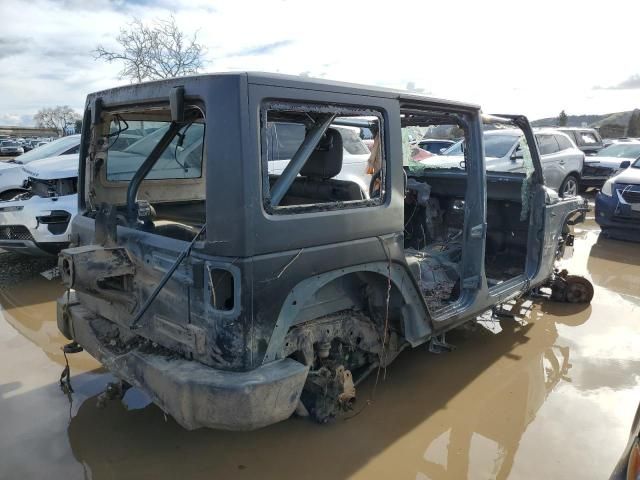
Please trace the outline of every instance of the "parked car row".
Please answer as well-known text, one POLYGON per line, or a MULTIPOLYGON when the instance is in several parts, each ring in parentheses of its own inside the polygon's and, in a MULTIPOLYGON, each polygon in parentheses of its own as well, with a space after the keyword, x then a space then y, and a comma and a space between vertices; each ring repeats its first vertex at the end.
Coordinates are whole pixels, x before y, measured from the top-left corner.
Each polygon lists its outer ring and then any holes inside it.
MULTIPOLYGON (((629 139, 623 142, 617 142, 603 148, 602 140, 595 130, 580 128, 543 128, 534 130, 543 163, 546 184, 563 195, 576 195, 580 190, 592 187, 601 188, 608 179, 630 166, 636 159, 640 158, 640 141, 629 139), (576 139, 580 142, 578 146, 576 139)), ((495 171, 523 171, 522 159, 519 155, 519 142, 522 134, 517 130, 490 130, 485 132, 484 140, 487 159, 487 169, 495 171)), ((434 166, 438 165, 442 167, 458 165, 463 160, 464 142, 460 141, 446 149, 436 151, 430 150, 436 155, 422 161, 434 166)), ((427 146, 435 141, 428 139, 420 141, 420 146, 427 146)))
POLYGON ((12 138, 8 136, 3 136, 0 140, 0 155, 5 156, 17 156, 30 151, 46 144, 54 139, 41 137, 35 138, 12 138))
POLYGON ((0 248, 33 255, 55 254, 68 243, 70 223, 77 210, 77 197, 78 155, 80 143, 80 135, 72 135, 51 142, 22 155, 17 159, 7 162, 0 162, 0 248))
MULTIPOLYGON (((547 186, 555 190, 562 196, 576 196, 579 191, 580 180, 585 157, 584 153, 578 149, 566 134, 557 130, 543 129, 534 130, 541 157, 544 178, 547 186)), ((523 172, 525 168, 521 147, 523 132, 518 129, 499 129, 484 131, 484 142, 487 170, 499 172, 523 172)), ((439 154, 421 161, 431 167, 449 168, 463 165, 465 143, 461 140, 439 154)))

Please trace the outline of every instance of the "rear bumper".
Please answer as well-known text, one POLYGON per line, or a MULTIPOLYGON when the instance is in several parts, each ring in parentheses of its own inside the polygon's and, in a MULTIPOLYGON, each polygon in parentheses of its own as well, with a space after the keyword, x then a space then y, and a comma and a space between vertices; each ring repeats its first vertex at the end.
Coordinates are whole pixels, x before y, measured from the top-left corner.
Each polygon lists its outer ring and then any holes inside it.
POLYGON ((616 197, 614 191, 614 196, 608 196, 600 193, 596 196, 595 209, 595 217, 596 221, 604 231, 611 236, 631 240, 640 241, 640 211, 634 211, 630 204, 621 203, 616 197))
POLYGON ((145 391, 161 409, 172 416, 183 427, 190 430, 203 427, 233 430, 252 430, 284 420, 291 416, 297 406, 308 372, 308 367, 291 359, 278 360, 246 372, 234 372, 215 369, 195 361, 132 349, 125 353, 112 351, 105 342, 100 341, 97 325, 109 322, 94 316, 80 305, 72 294, 68 305, 65 296, 58 300, 57 318, 59 330, 66 336, 73 339, 119 378, 145 391))
POLYGON ((607 176, 598 177, 596 176, 590 176, 588 177, 582 176, 580 182, 582 187, 590 187, 601 188, 609 177, 607 176))

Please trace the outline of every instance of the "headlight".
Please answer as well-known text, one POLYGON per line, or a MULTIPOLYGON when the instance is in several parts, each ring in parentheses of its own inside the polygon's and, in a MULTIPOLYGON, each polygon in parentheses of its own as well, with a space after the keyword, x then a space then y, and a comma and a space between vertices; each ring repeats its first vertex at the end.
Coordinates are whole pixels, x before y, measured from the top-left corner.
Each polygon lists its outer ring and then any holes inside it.
POLYGON ((613 184, 614 184, 613 180, 610 179, 606 181, 601 190, 601 193, 608 196, 612 196, 613 188, 613 184))

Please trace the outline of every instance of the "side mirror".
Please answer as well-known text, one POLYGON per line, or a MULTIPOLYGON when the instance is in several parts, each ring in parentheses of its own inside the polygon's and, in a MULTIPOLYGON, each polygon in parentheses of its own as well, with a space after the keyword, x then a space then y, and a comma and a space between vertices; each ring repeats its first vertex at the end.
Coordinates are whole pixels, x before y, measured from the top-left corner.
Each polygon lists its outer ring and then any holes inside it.
POLYGON ((620 167, 621 169, 625 169, 629 167, 630 167, 631 163, 629 160, 624 160, 626 161, 621 162, 620 167))
POLYGON ((444 153, 447 149, 448 148, 444 147, 440 149, 439 152, 440 154, 444 153))
POLYGON ((511 156, 511 159, 512 161, 521 160, 524 158, 521 150, 517 150, 519 151, 515 151, 511 156))

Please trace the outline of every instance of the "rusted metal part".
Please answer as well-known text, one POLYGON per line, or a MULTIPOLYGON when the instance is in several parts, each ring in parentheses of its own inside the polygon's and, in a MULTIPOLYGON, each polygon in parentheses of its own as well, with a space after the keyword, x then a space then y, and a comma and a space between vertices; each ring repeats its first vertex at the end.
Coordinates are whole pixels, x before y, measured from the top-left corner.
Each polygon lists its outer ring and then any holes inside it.
POLYGON ((108 248, 98 245, 88 245, 64 250, 59 256, 59 267, 63 284, 69 289, 74 289, 80 292, 99 296, 128 305, 131 310, 137 303, 131 294, 133 283, 133 278, 136 272, 134 265, 126 249, 120 247, 108 248))
POLYGON ((594 294, 594 288, 590 281, 581 276, 575 275, 569 275, 568 271, 565 269, 554 274, 550 282, 552 300, 570 303, 590 303, 594 294))

